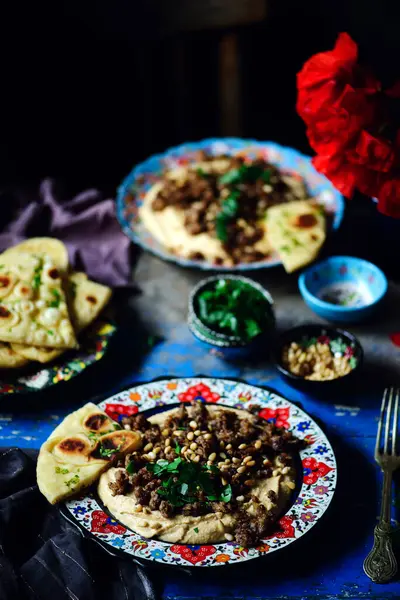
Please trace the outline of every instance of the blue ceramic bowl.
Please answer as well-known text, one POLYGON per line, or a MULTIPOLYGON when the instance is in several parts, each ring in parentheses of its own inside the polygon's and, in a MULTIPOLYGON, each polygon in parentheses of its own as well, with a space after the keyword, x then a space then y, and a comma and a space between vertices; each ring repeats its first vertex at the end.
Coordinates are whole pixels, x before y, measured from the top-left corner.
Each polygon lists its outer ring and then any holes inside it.
POLYGON ((256 351, 265 352, 271 344, 271 339, 275 329, 275 320, 273 308, 273 299, 267 290, 253 280, 242 276, 234 275, 217 275, 201 280, 194 288, 191 293, 189 298, 188 317, 188 327, 195 338, 204 346, 209 350, 213 349, 226 359, 231 360, 240 359, 256 351), (265 330, 248 342, 244 342, 241 338, 214 331, 202 322, 199 317, 197 311, 197 297, 200 292, 212 288, 216 282, 221 279, 241 281, 251 286, 262 294, 265 300, 266 310, 270 317, 270 327, 265 330))
POLYGON ((372 263, 355 257, 339 256, 334 256, 314 265, 301 274, 299 278, 299 288, 302 296, 307 305, 319 316, 329 321, 347 323, 360 321, 371 316, 383 299, 387 291, 387 280, 383 272, 372 263))

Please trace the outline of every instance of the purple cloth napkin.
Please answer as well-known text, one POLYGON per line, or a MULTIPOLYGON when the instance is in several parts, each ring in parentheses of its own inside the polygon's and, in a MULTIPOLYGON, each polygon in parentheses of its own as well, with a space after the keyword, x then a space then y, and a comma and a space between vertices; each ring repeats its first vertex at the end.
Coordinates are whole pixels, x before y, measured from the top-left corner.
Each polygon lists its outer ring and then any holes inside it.
POLYGON ((0 234, 0 251, 20 242, 28 237, 43 236, 56 237, 65 243, 68 249, 70 261, 75 269, 83 269, 91 279, 113 286, 126 286, 130 284, 131 272, 130 240, 123 234, 115 215, 115 204, 113 199, 104 199, 99 191, 92 189, 82 192, 73 198, 62 201, 56 194, 54 181, 47 179, 40 185, 38 198, 31 200, 26 200, 21 202, 21 198, 0 197, 0 206, 11 203, 20 207, 19 211, 9 211, 9 217, 0 234))

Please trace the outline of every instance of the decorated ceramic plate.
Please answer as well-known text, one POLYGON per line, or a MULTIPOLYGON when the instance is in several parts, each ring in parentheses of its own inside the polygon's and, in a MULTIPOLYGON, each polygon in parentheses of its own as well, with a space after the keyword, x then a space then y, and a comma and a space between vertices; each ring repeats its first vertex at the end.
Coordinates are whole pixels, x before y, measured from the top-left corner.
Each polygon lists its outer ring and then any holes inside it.
POLYGON ((162 258, 187 267, 195 267, 206 270, 218 269, 220 271, 228 270, 242 271, 276 266, 282 264, 277 254, 272 253, 261 261, 249 263, 240 263, 232 267, 215 265, 210 262, 185 258, 172 253, 158 242, 144 226, 139 215, 139 210, 150 187, 157 182, 165 171, 175 167, 189 164, 198 160, 198 152, 202 150, 211 155, 224 154, 241 155, 252 159, 263 158, 280 169, 300 175, 304 180, 311 194, 325 209, 334 230, 340 227, 344 211, 344 200, 342 196, 325 177, 317 172, 312 165, 310 158, 290 148, 280 146, 274 143, 234 138, 211 139, 185 144, 170 149, 162 154, 152 156, 132 170, 119 187, 117 195, 117 216, 124 232, 138 245, 162 258))
POLYGON ((230 380, 206 378, 187 378, 159 380, 127 389, 101 402, 98 406, 116 421, 142 411, 160 411, 178 403, 195 400, 248 410, 253 405, 260 406, 259 416, 291 431, 298 437, 306 441, 307 445, 300 453, 301 464, 298 486, 291 499, 291 505, 277 523, 276 532, 261 542, 257 547, 245 548, 234 542, 227 542, 210 545, 193 545, 171 544, 154 539, 147 539, 125 527, 106 512, 96 494, 87 494, 68 501, 61 508, 62 514, 94 537, 108 551, 117 554, 121 552, 128 556, 173 565, 202 567, 241 563, 279 550, 291 544, 307 533, 320 519, 332 500, 336 485, 336 460, 331 446, 324 433, 307 413, 272 391, 230 380))
POLYGON ((102 358, 116 329, 115 324, 109 319, 104 317, 96 322, 84 336, 81 341, 81 348, 77 351, 69 351, 48 365, 42 365, 35 363, 25 369, 21 370, 17 374, 10 371, 0 375, 0 395, 7 395, 15 393, 24 393, 38 391, 61 382, 70 380, 88 367, 102 358))

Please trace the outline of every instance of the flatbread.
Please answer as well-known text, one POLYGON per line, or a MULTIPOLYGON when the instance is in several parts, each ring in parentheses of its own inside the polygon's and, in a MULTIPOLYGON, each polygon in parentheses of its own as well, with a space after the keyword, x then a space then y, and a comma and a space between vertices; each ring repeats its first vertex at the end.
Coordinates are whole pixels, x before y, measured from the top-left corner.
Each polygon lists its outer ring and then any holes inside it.
POLYGON ((117 455, 121 455, 139 449, 141 442, 141 436, 139 432, 122 430, 119 425, 112 420, 93 403, 88 403, 81 408, 67 416, 44 443, 40 450, 37 466, 37 482, 40 490, 50 503, 54 504, 74 494, 90 485, 113 463, 112 459, 117 455))
POLYGON ((326 218, 320 206, 305 200, 296 201, 274 206, 268 209, 266 225, 268 237, 273 248, 278 253, 287 272, 292 272, 308 264, 315 259, 326 238, 326 218))
POLYGON ((75 333, 70 320, 60 272, 53 262, 48 258, 24 254, 0 255, 0 341, 56 348, 77 348, 75 333))
POLYGON ((21 252, 50 258, 57 268, 64 271, 67 271, 69 264, 68 252, 66 246, 59 240, 55 238, 45 237, 38 237, 28 239, 6 250, 3 254, 3 256, 8 256, 13 255, 18 256, 21 252))
MULTIPOLYGON (((88 280, 86 274, 78 272, 70 275, 68 278, 66 287, 67 291, 67 298, 70 316, 76 333, 79 333, 97 319, 97 318, 109 301, 112 293, 111 288, 88 280)), ((63 351, 41 347, 29 346, 18 344, 12 344, 12 349, 25 358, 43 363, 51 361, 58 357, 63 351)))
POLYGON ((10 344, 0 342, 0 369, 10 369, 19 368, 24 366, 28 364, 29 360, 13 350, 10 344))

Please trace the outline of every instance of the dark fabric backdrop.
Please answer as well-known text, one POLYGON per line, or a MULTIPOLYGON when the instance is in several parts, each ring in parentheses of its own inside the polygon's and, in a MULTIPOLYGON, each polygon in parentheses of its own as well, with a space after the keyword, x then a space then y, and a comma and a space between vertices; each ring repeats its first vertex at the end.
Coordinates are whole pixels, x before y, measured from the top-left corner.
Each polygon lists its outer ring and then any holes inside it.
MULTIPOLYGON (((152 153, 188 139, 196 139, 220 133, 216 96, 216 48, 218 31, 186 35, 184 43, 187 74, 184 86, 177 90, 170 49, 175 39, 161 39, 157 0, 105 1, 49 0, 1 2, 0 16, 1 89, 0 94, 0 184, 34 182, 47 175, 60 177, 71 186, 101 185, 112 190, 134 163, 152 153), (177 101, 183 93, 184 102, 177 101)), ((304 151, 308 150, 302 123, 295 113, 295 73, 312 52, 329 48, 340 30, 348 30, 361 44, 362 52, 386 79, 397 75, 400 43, 394 2, 367 0, 306 0, 267 0, 267 17, 264 22, 242 28, 240 35, 241 70, 243 77, 242 134, 293 145, 304 151)))

